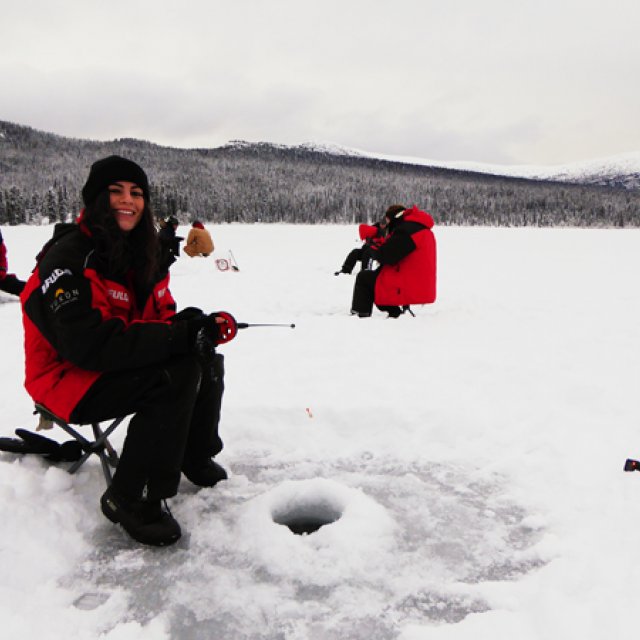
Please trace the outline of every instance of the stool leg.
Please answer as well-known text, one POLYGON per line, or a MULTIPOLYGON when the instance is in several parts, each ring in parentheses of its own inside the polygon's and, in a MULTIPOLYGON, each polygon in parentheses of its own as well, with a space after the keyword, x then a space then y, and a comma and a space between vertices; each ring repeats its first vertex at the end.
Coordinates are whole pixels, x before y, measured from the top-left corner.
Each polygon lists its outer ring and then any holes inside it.
POLYGON ((103 472, 106 481, 108 486, 110 486, 112 482, 112 476, 111 467, 104 451, 100 451, 98 454, 100 459, 103 472))
POLYGON ((84 453, 82 457, 72 464, 68 469, 68 473, 74 474, 94 452, 90 450, 84 453))
POLYGON ((114 468, 118 462, 118 455, 116 451, 110 443, 108 437, 122 421, 124 418, 116 418, 104 432, 99 423, 92 423, 92 427, 95 439, 94 445, 96 449, 101 448, 106 449, 108 461, 114 468))
POLYGON ((119 424, 121 420, 117 420, 103 433, 99 423, 92 423, 92 428, 95 440, 94 445, 94 452, 99 456, 104 476, 108 487, 112 482, 112 477, 111 466, 116 466, 118 459, 117 453, 108 440, 107 437, 115 428, 119 424))

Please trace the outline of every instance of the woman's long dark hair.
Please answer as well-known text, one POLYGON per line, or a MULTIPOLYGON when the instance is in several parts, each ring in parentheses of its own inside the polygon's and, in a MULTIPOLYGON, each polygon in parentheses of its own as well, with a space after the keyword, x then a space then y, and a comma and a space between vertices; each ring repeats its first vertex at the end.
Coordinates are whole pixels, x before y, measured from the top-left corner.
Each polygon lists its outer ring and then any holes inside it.
POLYGON ((146 201, 141 219, 134 229, 126 233, 121 230, 111 209, 108 190, 103 190, 93 202, 86 206, 83 220, 95 240, 97 256, 106 267, 111 277, 123 279, 132 271, 137 291, 148 291, 158 274, 160 246, 152 210, 146 201))

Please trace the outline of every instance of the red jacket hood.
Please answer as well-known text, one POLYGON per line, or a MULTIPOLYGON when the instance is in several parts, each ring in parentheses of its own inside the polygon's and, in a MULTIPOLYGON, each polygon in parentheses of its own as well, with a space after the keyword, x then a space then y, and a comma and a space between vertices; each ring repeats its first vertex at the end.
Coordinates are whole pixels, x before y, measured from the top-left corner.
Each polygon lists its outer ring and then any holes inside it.
POLYGON ((430 214, 419 209, 415 205, 411 208, 406 210, 402 218, 407 221, 417 222, 424 225, 430 229, 435 225, 434 220, 430 214))
POLYGON ((376 226, 364 224, 359 224, 359 235, 361 240, 364 241, 368 239, 373 238, 379 233, 379 229, 376 226))

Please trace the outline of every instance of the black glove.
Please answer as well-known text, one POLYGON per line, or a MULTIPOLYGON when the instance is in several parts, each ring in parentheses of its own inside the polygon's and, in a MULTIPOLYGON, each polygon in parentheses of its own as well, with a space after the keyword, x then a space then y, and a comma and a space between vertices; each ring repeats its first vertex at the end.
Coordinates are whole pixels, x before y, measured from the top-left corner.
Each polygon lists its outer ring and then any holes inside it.
POLYGON ((168 319, 170 323, 185 326, 188 337, 188 344, 192 347, 195 345, 198 332, 201 330, 206 323, 207 317, 201 309, 194 307, 187 307, 168 319))
POLYGON ((51 461, 57 462, 62 461, 74 461, 79 460, 83 453, 80 443, 74 440, 61 443, 32 432, 22 429, 16 429, 15 433, 20 438, 0 438, 0 450, 14 453, 25 454, 30 453, 39 454, 51 461))
POLYGON ((215 346, 228 342, 236 336, 238 328, 234 317, 227 312, 220 311, 212 313, 208 315, 201 314, 201 315, 194 314, 192 318, 186 320, 189 343, 199 355, 208 357, 215 350, 215 346))
POLYGON ((168 320, 172 323, 182 321, 187 321, 192 320, 197 318, 201 318, 205 316, 204 312, 200 309, 195 307, 186 307, 186 308, 177 313, 168 320))

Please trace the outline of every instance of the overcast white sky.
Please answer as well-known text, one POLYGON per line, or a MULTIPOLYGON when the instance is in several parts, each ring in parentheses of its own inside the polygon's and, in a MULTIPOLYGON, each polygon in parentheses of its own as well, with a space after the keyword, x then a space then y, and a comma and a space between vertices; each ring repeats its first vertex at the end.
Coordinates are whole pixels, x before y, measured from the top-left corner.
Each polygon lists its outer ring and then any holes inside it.
POLYGON ((0 119, 67 136, 106 140, 129 136, 176 147, 215 147, 234 139, 281 143, 330 142, 367 151, 450 161, 461 160, 509 164, 558 164, 640 150, 640 2, 634 0, 174 0, 0 0, 0 119))

